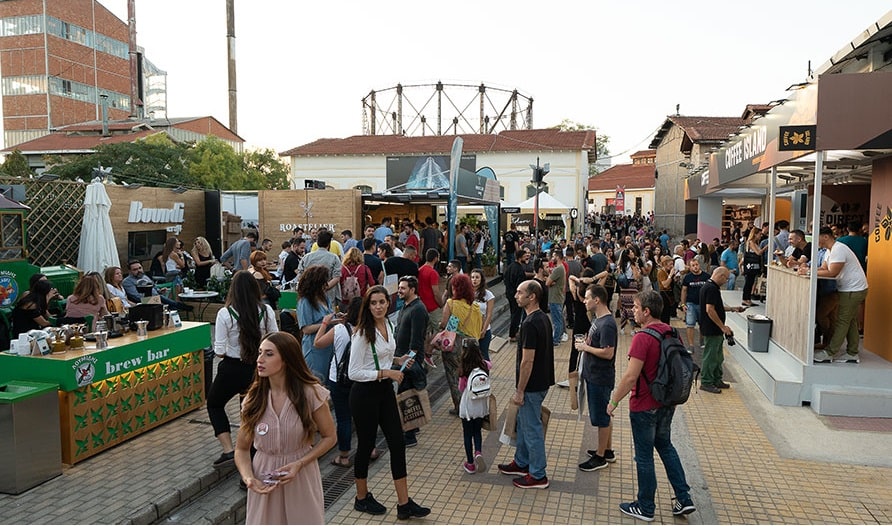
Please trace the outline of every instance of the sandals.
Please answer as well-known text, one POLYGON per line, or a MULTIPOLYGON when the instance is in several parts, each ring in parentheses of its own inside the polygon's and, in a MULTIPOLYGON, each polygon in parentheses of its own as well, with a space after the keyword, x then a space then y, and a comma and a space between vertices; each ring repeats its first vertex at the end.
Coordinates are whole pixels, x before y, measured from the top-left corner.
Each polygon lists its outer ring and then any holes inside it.
POLYGON ((348 456, 335 455, 330 461, 331 465, 344 468, 349 468, 353 466, 353 463, 348 456))
POLYGON ((373 461, 377 460, 381 455, 381 453, 377 448, 373 448, 372 452, 370 456, 370 460, 373 461))

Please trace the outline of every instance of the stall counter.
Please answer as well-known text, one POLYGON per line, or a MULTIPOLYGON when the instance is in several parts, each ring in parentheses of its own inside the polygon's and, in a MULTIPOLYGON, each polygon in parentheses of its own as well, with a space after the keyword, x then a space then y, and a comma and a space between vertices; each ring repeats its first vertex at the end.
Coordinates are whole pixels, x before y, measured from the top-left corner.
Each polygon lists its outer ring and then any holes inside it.
POLYGON ((16 380, 44 381, 60 385, 59 392, 63 463, 73 464, 145 432, 201 406, 204 400, 204 349, 211 345, 210 324, 184 321, 180 328, 164 328, 153 331, 144 339, 138 339, 134 331, 110 341, 108 349, 98 350, 88 341, 85 349, 41 357, 21 356, 0 353, 0 383, 16 380))

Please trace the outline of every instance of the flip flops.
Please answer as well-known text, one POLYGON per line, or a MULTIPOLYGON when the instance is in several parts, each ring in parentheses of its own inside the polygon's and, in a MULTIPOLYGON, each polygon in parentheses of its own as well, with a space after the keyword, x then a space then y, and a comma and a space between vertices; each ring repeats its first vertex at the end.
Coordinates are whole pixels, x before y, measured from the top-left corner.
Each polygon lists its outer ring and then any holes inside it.
POLYGON ((349 468, 353 466, 353 463, 348 456, 335 455, 330 461, 331 465, 344 468, 349 468))

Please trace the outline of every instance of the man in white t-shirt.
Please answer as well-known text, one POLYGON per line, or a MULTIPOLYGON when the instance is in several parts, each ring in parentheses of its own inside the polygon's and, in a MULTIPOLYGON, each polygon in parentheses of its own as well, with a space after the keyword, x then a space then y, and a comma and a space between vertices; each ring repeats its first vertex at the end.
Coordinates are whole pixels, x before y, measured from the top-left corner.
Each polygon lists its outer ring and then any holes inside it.
MULTIPOLYGON (((857 315, 861 303, 865 301, 868 285, 864 272, 857 257, 847 245, 837 242, 830 227, 825 226, 820 228, 819 239, 819 246, 828 250, 829 255, 817 272, 818 277, 836 279, 837 289, 839 297, 838 315, 832 339, 823 351, 815 352, 814 363, 828 363, 832 362, 859 363, 859 336, 857 315), (846 353, 840 353, 843 340, 846 340, 846 353)), ((802 265, 799 273, 804 274, 809 271, 802 265)))

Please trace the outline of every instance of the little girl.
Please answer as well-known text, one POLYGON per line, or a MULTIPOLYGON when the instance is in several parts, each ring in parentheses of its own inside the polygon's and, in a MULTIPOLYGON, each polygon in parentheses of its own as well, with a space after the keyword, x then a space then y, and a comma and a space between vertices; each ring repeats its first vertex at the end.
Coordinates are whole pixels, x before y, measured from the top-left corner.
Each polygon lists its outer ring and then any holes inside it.
POLYGON ((461 464, 467 473, 472 474, 486 470, 485 462, 482 453, 482 428, 483 420, 489 413, 489 399, 488 395, 475 398, 471 388, 480 385, 485 381, 481 378, 475 382, 469 381, 469 377, 477 378, 480 374, 476 369, 480 369, 486 376, 485 385, 488 390, 491 363, 483 358, 477 339, 465 338, 462 342, 459 371, 458 387, 462 394, 459 407, 459 415, 462 422, 465 452, 467 460, 461 464), (474 448, 472 451, 472 439, 474 448))

